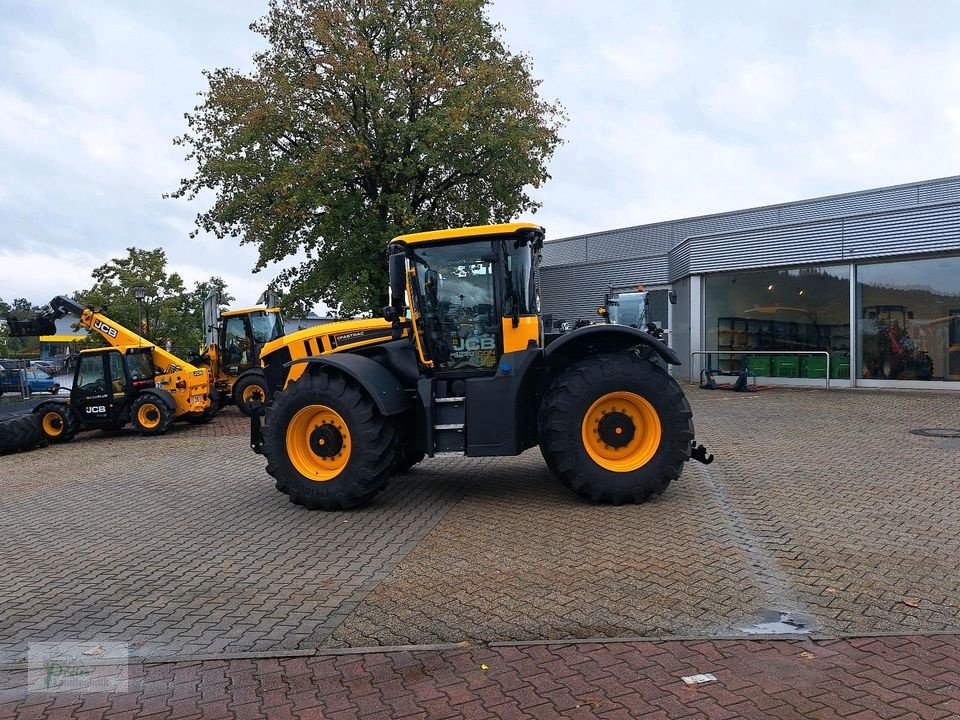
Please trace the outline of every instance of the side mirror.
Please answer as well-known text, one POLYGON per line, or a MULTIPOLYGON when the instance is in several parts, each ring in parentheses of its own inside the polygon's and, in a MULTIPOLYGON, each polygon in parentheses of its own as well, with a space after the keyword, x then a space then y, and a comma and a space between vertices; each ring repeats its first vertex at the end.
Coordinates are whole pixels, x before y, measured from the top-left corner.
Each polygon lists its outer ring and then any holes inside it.
POLYGON ((671 305, 677 305, 677 295, 675 291, 669 289, 668 294, 668 300, 671 305))
POLYGON ((399 315, 399 309, 405 306, 406 280, 406 256, 402 253, 396 253, 389 256, 389 285, 391 300, 391 306, 397 309, 399 315))

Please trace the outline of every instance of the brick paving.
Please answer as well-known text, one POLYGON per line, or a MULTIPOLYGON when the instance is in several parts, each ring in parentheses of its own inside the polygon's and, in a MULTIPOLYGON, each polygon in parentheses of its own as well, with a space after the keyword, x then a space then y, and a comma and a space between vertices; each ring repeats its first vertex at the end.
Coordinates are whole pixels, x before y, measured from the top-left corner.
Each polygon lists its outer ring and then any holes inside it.
POLYGON ((290 504, 264 474, 262 461, 248 450, 245 421, 231 408, 204 426, 176 425, 164 436, 146 439, 133 433, 83 433, 74 442, 0 458, 3 493, 0 499, 0 664, 22 658, 29 640, 94 639, 129 642, 135 655, 271 650, 314 646, 324 640, 365 595, 426 535, 462 492, 462 484, 482 470, 472 464, 453 482, 440 467, 397 480, 369 507, 354 513, 310 513, 290 504))
POLYGON ((510 474, 490 473, 481 487, 472 484, 442 522, 336 630, 328 645, 357 646, 504 639, 539 639, 736 633, 786 612, 824 633, 960 629, 960 441, 916 436, 909 429, 928 427, 960 428, 960 397, 957 393, 857 391, 778 390, 748 394, 686 390, 694 408, 697 434, 718 457, 711 466, 691 464, 662 497, 642 506, 603 507, 583 503, 556 484, 535 451, 513 461, 510 474))
POLYGON ((385 720, 389 718, 579 718, 628 719, 632 718, 783 719, 954 718, 960 716, 960 638, 903 636, 839 641, 768 641, 742 640, 485 647, 446 651, 409 651, 333 656, 132 665, 126 693, 24 693, 25 672, 12 672, 0 677, 0 717, 54 718, 292 718, 385 720), (681 677, 712 673, 717 681, 689 687, 681 677))
MULTIPOLYGON (((960 631, 960 441, 911 435, 913 427, 960 427, 960 397, 955 393, 781 390, 744 395, 688 389, 699 436, 719 457, 713 466, 690 465, 662 497, 644 506, 595 507, 571 495, 549 476, 536 450, 517 458, 426 462, 396 481, 368 508, 348 513, 311 513, 286 502, 247 447, 246 422, 232 409, 202 427, 178 425, 162 438, 87 432, 70 444, 0 458, 0 663, 19 661, 29 640, 92 639, 127 642, 138 659, 204 654, 451 642, 679 635, 734 635, 758 629, 754 624, 787 615, 805 629, 823 633, 960 631)), ((887 652, 898 640, 869 645, 876 685, 893 671, 887 652)), ((938 674, 959 681, 955 640, 938 639, 945 662, 938 674)), ((752 646, 771 654, 784 644, 710 645, 749 659, 752 646)), ((927 703, 918 716, 939 717, 919 678, 910 696, 927 703)), ((174 665, 134 665, 135 672, 160 673, 157 688, 174 665)), ((293 662, 367 663, 349 658, 311 658, 293 662)), ((923 638, 911 640, 910 651, 923 659, 923 638)), ((835 677, 835 697, 849 700, 835 677)), ((17 672, 7 672, 1 681, 16 684, 17 672)))

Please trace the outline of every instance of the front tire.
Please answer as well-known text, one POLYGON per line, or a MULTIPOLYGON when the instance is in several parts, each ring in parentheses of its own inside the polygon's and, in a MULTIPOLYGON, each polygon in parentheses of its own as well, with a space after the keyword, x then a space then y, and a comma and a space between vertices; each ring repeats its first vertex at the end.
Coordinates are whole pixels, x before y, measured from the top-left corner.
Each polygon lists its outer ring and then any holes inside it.
POLYGON ((259 375, 254 374, 240 378, 233 386, 231 394, 233 402, 245 416, 250 417, 255 406, 265 404, 266 392, 265 378, 259 375))
POLYGON ((368 395, 354 382, 338 374, 322 372, 315 375, 307 375, 290 384, 276 396, 268 408, 263 429, 263 454, 268 459, 267 472, 275 478, 277 489, 287 494, 292 502, 310 509, 343 510, 365 504, 385 486, 394 468, 396 447, 396 425, 392 419, 381 415, 368 395))
POLYGON ((68 442, 73 439, 78 429, 78 422, 69 406, 62 403, 49 402, 40 404, 34 411, 39 420, 41 432, 46 440, 56 443, 68 442))
POLYGON ((135 400, 130 410, 131 422, 136 430, 142 435, 151 436, 163 434, 167 430, 173 419, 173 414, 167 405, 159 398, 145 393, 135 400))
POLYGON ((689 458, 694 435, 691 409, 680 386, 663 368, 632 352, 599 355, 575 361, 556 378, 543 399, 539 416, 540 448, 547 465, 563 484, 592 501, 619 504, 630 502, 641 503, 665 490, 671 481, 679 478, 684 462, 689 458))

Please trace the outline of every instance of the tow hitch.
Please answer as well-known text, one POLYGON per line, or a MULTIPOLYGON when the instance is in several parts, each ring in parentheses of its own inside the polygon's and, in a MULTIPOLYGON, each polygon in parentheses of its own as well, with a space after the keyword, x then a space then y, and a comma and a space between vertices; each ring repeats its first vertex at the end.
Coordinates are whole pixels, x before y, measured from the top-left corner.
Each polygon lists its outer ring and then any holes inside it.
POLYGON ((705 446, 698 444, 695 440, 691 442, 691 452, 690 459, 695 460, 705 465, 711 464, 714 460, 714 454, 708 454, 705 446))

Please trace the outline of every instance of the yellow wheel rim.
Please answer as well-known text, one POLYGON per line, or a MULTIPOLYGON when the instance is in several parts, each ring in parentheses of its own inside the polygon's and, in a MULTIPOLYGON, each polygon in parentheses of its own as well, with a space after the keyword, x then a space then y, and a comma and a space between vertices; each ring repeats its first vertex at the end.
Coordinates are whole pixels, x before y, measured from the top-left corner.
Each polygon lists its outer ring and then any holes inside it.
POLYGON ((258 384, 252 384, 243 389, 242 400, 244 404, 248 404, 252 402, 256 399, 262 401, 263 395, 263 390, 258 384))
POLYGON ((161 414, 158 407, 151 403, 146 403, 138 408, 137 415, 138 423, 143 427, 147 429, 152 429, 158 427, 161 421, 161 414))
POLYGON ((582 442, 590 458, 601 467, 612 472, 631 472, 647 464, 653 457, 659 447, 662 435, 662 426, 655 408, 643 397, 634 393, 621 391, 606 394, 594 402, 585 414, 582 424, 582 442))
POLYGON ((63 420, 59 413, 51 411, 45 414, 42 419, 42 425, 44 433, 49 437, 57 437, 63 432, 64 428, 63 420))
POLYGON ((287 454, 295 468, 308 479, 319 482, 329 481, 338 476, 348 464, 352 448, 352 444, 347 424, 337 412, 326 406, 320 405, 310 405, 299 410, 290 421, 286 434, 286 444, 287 454))

